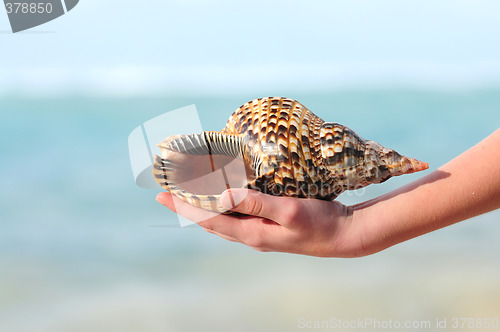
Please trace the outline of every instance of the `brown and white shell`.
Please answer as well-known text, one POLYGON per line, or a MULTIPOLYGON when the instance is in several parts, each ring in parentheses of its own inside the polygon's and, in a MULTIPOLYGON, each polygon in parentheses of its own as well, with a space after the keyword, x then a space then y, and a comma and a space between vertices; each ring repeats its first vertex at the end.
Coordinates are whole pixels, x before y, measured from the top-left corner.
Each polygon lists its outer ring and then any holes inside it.
POLYGON ((297 101, 287 98, 269 97, 256 99, 241 106, 230 117, 224 129, 220 132, 206 131, 199 134, 169 136, 160 143, 161 156, 156 156, 153 172, 156 181, 164 188, 191 205, 213 211, 227 212, 219 202, 220 194, 227 188, 245 187, 273 195, 332 200, 346 190, 358 189, 373 183, 380 183, 391 177, 428 169, 428 164, 399 154, 395 151, 370 140, 364 140, 349 128, 337 123, 325 122, 297 101))

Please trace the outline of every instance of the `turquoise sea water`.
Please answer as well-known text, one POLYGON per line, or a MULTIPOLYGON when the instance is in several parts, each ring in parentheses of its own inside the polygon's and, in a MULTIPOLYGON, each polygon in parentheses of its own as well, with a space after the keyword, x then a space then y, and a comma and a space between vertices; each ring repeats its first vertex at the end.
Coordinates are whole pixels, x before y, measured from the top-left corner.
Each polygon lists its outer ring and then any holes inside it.
MULTIPOLYGON (((135 186, 129 162, 127 139, 133 129, 150 118, 189 104, 196 104, 204 130, 220 130, 234 109, 258 95, 235 95, 227 97, 187 96, 119 99, 78 97, 55 99, 25 99, 14 97, 0 100, 1 132, 0 172, 2 180, 0 197, 0 331, 212 331, 234 329, 241 331, 296 331, 300 319, 319 320, 364 318, 429 321, 447 317, 500 317, 500 265, 498 261, 500 229, 500 212, 493 212, 396 246, 376 255, 359 259, 322 259, 275 253, 259 253, 243 246, 221 240, 194 227, 178 228, 175 215, 154 200, 157 190, 146 190, 135 186)), ((286 96, 297 99, 324 119, 348 125, 362 136, 429 163, 431 171, 475 144, 500 126, 500 89, 452 92, 387 89, 382 90, 333 92, 329 94, 295 94, 286 96)), ((395 178, 357 193, 344 194, 340 200, 349 204, 360 202, 389 191, 420 177, 423 173, 395 178)))

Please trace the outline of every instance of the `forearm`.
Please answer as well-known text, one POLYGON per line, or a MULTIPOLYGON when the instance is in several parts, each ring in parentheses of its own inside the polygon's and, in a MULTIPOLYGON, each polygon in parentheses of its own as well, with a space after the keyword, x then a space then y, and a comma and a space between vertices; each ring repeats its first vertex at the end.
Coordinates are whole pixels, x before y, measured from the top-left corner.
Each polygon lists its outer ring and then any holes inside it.
POLYGON ((395 191, 354 207, 353 221, 359 220, 361 224, 365 254, 377 252, 398 243, 495 209, 500 208, 500 130, 498 130, 475 146, 425 177, 395 191))

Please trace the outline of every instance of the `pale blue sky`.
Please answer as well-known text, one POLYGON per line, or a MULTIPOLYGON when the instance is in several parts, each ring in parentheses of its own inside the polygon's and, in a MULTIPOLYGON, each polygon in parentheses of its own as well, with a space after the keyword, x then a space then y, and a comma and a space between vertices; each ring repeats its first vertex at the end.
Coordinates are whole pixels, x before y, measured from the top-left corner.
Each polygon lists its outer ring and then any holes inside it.
POLYGON ((0 11, 0 95, 15 93, 52 93, 81 92, 121 94, 168 93, 200 91, 210 93, 267 87, 294 88, 307 90, 403 84, 411 86, 468 87, 500 84, 500 2, 496 0, 384 1, 363 0, 357 1, 259 1, 199 0, 155 1, 81 0, 75 9, 58 19, 23 33, 11 34, 6 13, 0 11))

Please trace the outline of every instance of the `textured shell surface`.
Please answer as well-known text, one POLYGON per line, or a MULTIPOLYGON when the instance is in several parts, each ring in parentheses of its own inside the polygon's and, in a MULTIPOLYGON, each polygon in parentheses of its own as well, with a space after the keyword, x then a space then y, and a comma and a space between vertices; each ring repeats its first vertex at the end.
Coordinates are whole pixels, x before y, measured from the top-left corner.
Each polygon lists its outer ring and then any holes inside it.
POLYGON ((231 115, 224 129, 218 132, 208 131, 197 134, 169 136, 160 143, 161 156, 156 156, 153 172, 156 181, 164 188, 191 205, 209 210, 226 213, 219 201, 220 195, 226 188, 245 187, 273 195, 333 200, 344 191, 356 189, 375 183, 380 183, 391 177, 427 169, 429 164, 402 155, 373 141, 363 139, 351 129, 338 123, 326 122, 295 100, 281 97, 258 98, 241 106, 231 115))

